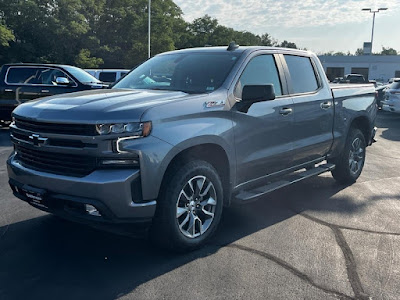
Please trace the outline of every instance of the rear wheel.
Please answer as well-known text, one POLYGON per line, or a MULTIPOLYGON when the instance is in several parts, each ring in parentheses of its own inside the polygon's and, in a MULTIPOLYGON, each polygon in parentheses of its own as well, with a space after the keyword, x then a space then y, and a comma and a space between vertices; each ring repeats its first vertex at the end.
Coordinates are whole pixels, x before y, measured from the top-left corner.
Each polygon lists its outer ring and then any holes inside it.
POLYGON ((365 159, 365 153, 366 145, 365 138, 363 134, 360 129, 355 128, 351 128, 346 141, 346 144, 342 153, 334 162, 336 166, 332 173, 334 179, 341 183, 348 184, 354 183, 360 175, 362 171, 364 165, 365 159))
POLYGON ((217 172, 212 165, 204 161, 197 160, 187 163, 180 167, 174 168, 173 172, 169 172, 173 177, 165 183, 160 197, 158 201, 156 214, 153 223, 150 234, 152 240, 162 247, 177 251, 186 251, 193 250, 202 246, 207 242, 217 227, 221 217, 223 204, 223 190, 221 180, 217 172))

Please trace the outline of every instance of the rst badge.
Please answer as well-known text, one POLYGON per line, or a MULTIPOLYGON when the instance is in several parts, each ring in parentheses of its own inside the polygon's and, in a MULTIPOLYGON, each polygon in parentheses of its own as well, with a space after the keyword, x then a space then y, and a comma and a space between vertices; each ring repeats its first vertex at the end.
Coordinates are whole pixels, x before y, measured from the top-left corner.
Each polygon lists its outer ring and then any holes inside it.
POLYGON ((223 100, 219 100, 217 101, 209 101, 205 102, 205 107, 208 108, 223 106, 225 105, 225 101, 223 100))

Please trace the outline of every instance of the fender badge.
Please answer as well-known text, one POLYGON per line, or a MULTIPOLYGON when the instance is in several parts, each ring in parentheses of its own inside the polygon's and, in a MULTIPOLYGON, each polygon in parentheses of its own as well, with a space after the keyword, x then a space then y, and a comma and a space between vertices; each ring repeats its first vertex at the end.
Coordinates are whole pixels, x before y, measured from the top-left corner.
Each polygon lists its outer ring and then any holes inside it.
POLYGON ((209 101, 205 102, 205 107, 208 108, 223 106, 225 105, 225 101, 224 100, 220 100, 218 101, 209 101))

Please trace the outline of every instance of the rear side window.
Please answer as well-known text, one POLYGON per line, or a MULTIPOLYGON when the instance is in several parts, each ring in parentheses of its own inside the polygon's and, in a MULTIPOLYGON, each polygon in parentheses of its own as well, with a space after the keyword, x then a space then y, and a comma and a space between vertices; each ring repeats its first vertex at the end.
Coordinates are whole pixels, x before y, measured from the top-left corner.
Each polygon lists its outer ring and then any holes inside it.
POLYGON ((116 80, 116 72, 100 72, 99 76, 99 80, 105 82, 115 82, 116 80))
POLYGON ((261 55, 256 57, 255 57, 248 63, 239 80, 235 88, 234 94, 237 98, 241 98, 243 87, 246 85, 260 85, 273 84, 275 91, 275 95, 278 96, 282 95, 282 90, 278 72, 273 55, 261 55))
POLYGON ((315 72, 312 64, 310 58, 306 57, 297 56, 289 55, 284 55, 290 74, 293 91, 294 94, 312 92, 316 91, 319 87, 315 72))
POLYGON ((18 84, 34 84, 36 80, 37 74, 40 71, 39 68, 29 67, 31 68, 25 67, 10 67, 7 74, 6 81, 7 83, 18 84))

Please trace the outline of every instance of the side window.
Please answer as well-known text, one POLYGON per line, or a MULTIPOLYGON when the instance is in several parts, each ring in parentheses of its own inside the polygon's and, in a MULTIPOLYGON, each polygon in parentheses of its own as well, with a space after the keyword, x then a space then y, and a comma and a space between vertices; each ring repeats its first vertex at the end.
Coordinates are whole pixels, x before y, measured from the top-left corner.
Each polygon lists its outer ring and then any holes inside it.
POLYGON ((71 80, 68 75, 67 75, 63 72, 61 70, 50 68, 41 68, 39 71, 36 84, 53 85, 57 85, 56 82, 56 78, 58 77, 62 77, 66 78, 71 81, 71 80))
POLYGON ((273 84, 274 86, 276 96, 282 95, 282 90, 278 72, 273 55, 262 55, 255 57, 248 63, 239 80, 235 88, 234 94, 236 98, 241 98, 243 87, 246 85, 260 85, 273 84))
POLYGON ((290 74, 293 91, 294 94, 310 92, 316 91, 319 87, 315 72, 312 64, 309 57, 305 57, 289 55, 284 55, 290 74))
POLYGON ((101 72, 99 75, 99 80, 105 82, 115 82, 116 80, 116 72, 101 72))
POLYGON ((7 83, 18 84, 34 84, 36 78, 39 71, 39 69, 34 67, 10 67, 8 71, 6 81, 7 83))

